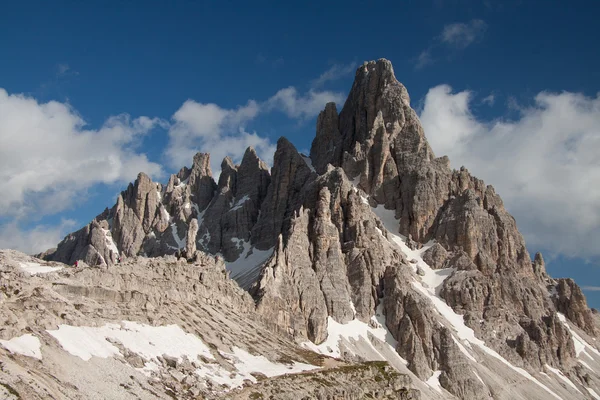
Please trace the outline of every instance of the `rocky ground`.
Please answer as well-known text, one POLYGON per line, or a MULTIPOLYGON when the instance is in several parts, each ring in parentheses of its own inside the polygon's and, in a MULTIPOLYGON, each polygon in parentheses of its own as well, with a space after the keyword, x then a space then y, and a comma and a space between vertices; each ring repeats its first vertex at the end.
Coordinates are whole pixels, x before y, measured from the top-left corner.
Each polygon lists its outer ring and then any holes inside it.
POLYGON ((331 359, 300 346, 285 335, 279 335, 265 328, 250 296, 227 277, 223 264, 208 256, 193 263, 173 257, 155 258, 134 258, 115 266, 100 268, 81 263, 77 268, 54 262, 47 263, 14 251, 0 251, 0 327, 0 385, 3 397, 24 399, 47 398, 99 399, 152 398, 221 398, 233 389, 232 398, 243 398, 245 392, 233 390, 260 381, 260 391, 273 394, 285 382, 271 378, 305 371, 295 384, 306 391, 307 399, 334 393, 341 398, 360 398, 361 393, 383 393, 388 386, 382 379, 359 386, 356 382, 364 370, 365 381, 373 374, 389 376, 395 383, 394 393, 403 389, 410 394, 411 378, 382 365, 351 364, 331 359), (330 382, 331 388, 344 380, 340 367, 355 371, 346 378, 355 381, 341 392, 328 390, 317 382, 330 382), (315 381, 310 376, 312 371, 330 371, 315 381), (315 386, 320 388, 311 398, 315 386))

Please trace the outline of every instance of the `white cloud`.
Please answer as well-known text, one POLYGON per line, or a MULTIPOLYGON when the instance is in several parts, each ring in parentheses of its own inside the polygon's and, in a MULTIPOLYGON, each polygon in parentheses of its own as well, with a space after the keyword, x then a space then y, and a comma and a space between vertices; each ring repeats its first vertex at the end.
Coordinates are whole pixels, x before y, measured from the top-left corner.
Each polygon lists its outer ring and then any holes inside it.
POLYGON ((467 23, 455 23, 444 26, 441 36, 441 41, 446 44, 459 48, 466 48, 471 44, 481 39, 487 29, 487 24, 482 20, 478 19, 474 19, 467 23))
POLYGON ((199 151, 210 153, 213 176, 217 177, 220 173, 220 165, 225 156, 231 157, 235 162, 239 162, 248 146, 253 146, 261 159, 270 164, 277 146, 267 137, 260 136, 255 132, 250 133, 245 127, 260 113, 266 113, 276 111, 282 112, 290 118, 302 120, 316 116, 324 108, 326 103, 333 101, 343 105, 344 97, 341 93, 326 91, 319 91, 312 89, 301 96, 293 86, 280 90, 266 101, 260 104, 253 100, 248 101, 247 105, 232 109, 226 109, 212 103, 208 104, 199 103, 192 100, 187 100, 173 116, 174 123, 169 130, 169 144, 165 154, 171 167, 178 168, 190 164, 194 154, 199 151))
POLYGON ((277 109, 283 111, 289 118, 300 118, 300 119, 313 117, 323 110, 325 106, 328 102, 335 102, 340 105, 343 105, 345 99, 343 94, 338 92, 309 90, 305 95, 299 95, 297 91, 294 87, 289 87, 280 90, 266 102, 266 108, 269 110, 277 109))
POLYGON ((327 82, 336 80, 342 78, 347 75, 354 73, 357 67, 357 63, 353 62, 346 65, 340 64, 335 64, 331 66, 328 70, 323 73, 316 79, 311 82, 311 85, 314 89, 322 86, 327 82))
POLYGON ((422 68, 433 63, 434 61, 432 57, 431 50, 432 49, 426 49, 420 53, 416 60, 416 63, 415 68, 418 69, 422 68))
POLYGON ((57 73, 59 76, 62 75, 66 74, 70 69, 70 66, 67 64, 58 64, 57 67, 57 73))
POLYGON ((109 118, 99 130, 86 130, 84 120, 67 104, 58 102, 38 103, 35 99, 21 95, 9 94, 0 88, 0 191, 0 215, 23 216, 35 211, 36 216, 56 213, 76 202, 80 194, 93 185, 99 183, 127 182, 135 178, 138 172, 142 171, 155 176, 161 174, 161 167, 147 159, 146 155, 135 152, 142 136, 158 125, 165 126, 163 121, 146 117, 132 119, 125 114, 109 118))
POLYGON ((540 248, 569 256, 588 257, 600 256, 600 196, 600 116, 600 95, 591 98, 577 93, 555 93, 541 92, 535 98, 533 107, 520 109, 520 117, 513 121, 497 120, 489 122, 480 120, 473 115, 470 108, 473 93, 465 91, 454 94, 449 86, 443 85, 430 89, 425 99, 423 110, 420 117, 428 139, 436 155, 448 155, 454 168, 464 165, 475 175, 494 185, 504 200, 507 208, 514 216, 531 249, 540 248))
POLYGON ((30 230, 22 230, 16 221, 12 221, 7 224, 0 226, 0 249, 13 249, 21 251, 28 254, 33 254, 41 252, 54 247, 63 239, 66 234, 76 226, 75 221, 66 219, 61 221, 60 225, 54 226, 39 225, 30 230))
POLYGON ((493 94, 491 94, 482 99, 482 103, 486 104, 490 106, 493 106, 495 102, 495 95, 493 94))
POLYGON ((600 291, 600 287, 598 286, 582 286, 582 290, 587 291, 600 291))
POLYGON ((472 44, 482 40, 487 29, 487 25, 482 19, 474 19, 466 23, 456 23, 445 25, 440 35, 432 39, 431 44, 416 57, 412 58, 415 63, 415 69, 420 69, 426 66, 433 64, 441 51, 445 50, 446 52, 451 54, 463 50, 472 44), (434 59, 434 52, 436 56, 434 59))
POLYGON ((275 145, 267 138, 261 137, 255 133, 248 133, 243 127, 245 123, 255 118, 259 111, 259 105, 254 101, 250 101, 244 106, 234 109, 224 109, 215 104, 202 104, 188 99, 173 116, 174 123, 169 131, 169 144, 165 153, 172 167, 179 168, 185 165, 189 165, 195 153, 199 151, 211 153, 211 167, 214 176, 218 176, 220 172, 220 165, 224 157, 229 156, 236 162, 240 160, 248 146, 253 146, 260 158, 270 163, 275 150, 275 145))

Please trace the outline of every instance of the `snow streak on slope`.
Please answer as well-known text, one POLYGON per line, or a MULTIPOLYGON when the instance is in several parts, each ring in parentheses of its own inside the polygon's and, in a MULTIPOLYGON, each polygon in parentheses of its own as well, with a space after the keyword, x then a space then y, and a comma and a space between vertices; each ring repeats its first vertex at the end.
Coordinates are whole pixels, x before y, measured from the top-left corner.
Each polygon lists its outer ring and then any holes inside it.
POLYGON ((234 211, 242 207, 245 202, 251 199, 250 198, 248 195, 247 195, 245 195, 237 201, 229 211, 234 211))
POLYGON ((64 267, 54 267, 44 266, 38 263, 34 262, 20 262, 19 265, 20 269, 32 275, 51 272, 60 270, 64 267))
POLYGON ((443 371, 434 371, 433 375, 426 381, 427 385, 428 385, 440 393, 442 393, 442 389, 441 385, 439 381, 439 378, 442 372, 443 371))
POLYGON ((171 226, 171 231, 173 239, 177 245, 179 250, 186 246, 186 238, 182 239, 179 236, 177 231, 177 227, 175 223, 171 223, 170 228, 171 226))
POLYGON ((31 334, 26 334, 21 336, 13 338, 9 340, 0 340, 0 345, 2 346, 12 353, 20 354, 42 360, 42 357, 40 347, 40 343, 39 339, 35 336, 31 334))
POLYGON ((316 172, 315 168, 313 167, 311 158, 303 154, 301 154, 301 156, 305 162, 308 167, 309 167, 312 172, 316 172))
POLYGON ((230 277, 238 282, 241 287, 245 287, 254 280, 260 271, 260 267, 266 262, 273 253, 274 248, 266 250, 260 250, 253 248, 249 242, 236 238, 231 238, 232 242, 237 243, 238 247, 242 248, 242 252, 236 261, 230 262, 226 262, 226 268, 230 273, 230 277))
POLYGON ((421 255, 434 244, 434 240, 427 243, 420 249, 412 250, 406 245, 406 238, 398 233, 399 224, 395 217, 393 210, 386 210, 382 204, 372 209, 374 213, 378 216, 387 230, 392 242, 396 244, 407 257, 416 272, 419 267, 422 274, 421 279, 427 289, 432 293, 437 295, 445 279, 449 277, 454 272, 454 268, 449 268, 436 270, 432 269, 428 264, 424 262, 421 255), (412 263, 414 259, 418 263, 412 263))
POLYGON ((571 327, 567 321, 567 319, 563 313, 557 313, 559 319, 563 324, 567 328, 571 334, 573 341, 577 357, 583 354, 593 359, 588 352, 588 350, 600 357, 600 352, 593 346, 589 344, 573 329, 571 327))
POLYGON ((588 387, 586 387, 587 390, 594 399, 599 400, 600 400, 600 395, 599 395, 592 389, 588 387))
POLYGON ((120 254, 119 253, 118 249, 112 237, 112 235, 110 231, 105 229, 102 229, 106 239, 106 243, 110 251, 111 251, 116 255, 120 254))
POLYGON ((579 390, 569 378, 568 378, 558 369, 556 369, 546 364, 545 367, 556 375, 566 384, 578 392, 582 394, 579 390))

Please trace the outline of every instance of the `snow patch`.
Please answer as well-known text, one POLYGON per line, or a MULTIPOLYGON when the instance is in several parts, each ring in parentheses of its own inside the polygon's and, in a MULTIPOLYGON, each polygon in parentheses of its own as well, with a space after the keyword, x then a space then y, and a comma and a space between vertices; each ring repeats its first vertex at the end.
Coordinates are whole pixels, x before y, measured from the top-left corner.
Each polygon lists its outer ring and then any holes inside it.
POLYGON ((169 226, 171 226, 171 230, 172 236, 178 247, 178 249, 182 249, 183 248, 186 246, 185 239, 181 239, 178 234, 177 229, 177 227, 175 223, 173 223, 169 226))
POLYGON ((432 388, 440 393, 442 393, 442 389, 441 385, 439 381, 439 378, 442 372, 442 371, 437 370, 439 371, 434 371, 432 376, 424 382, 432 388))
POLYGON ((284 364, 272 362, 263 356, 256 356, 251 354, 244 350, 234 346, 231 353, 220 351, 220 353, 226 360, 230 362, 236 371, 232 372, 224 368, 218 364, 210 364, 206 363, 202 364, 196 369, 195 373, 202 378, 208 379, 218 384, 228 386, 230 389, 242 386, 245 380, 249 380, 256 384, 257 380, 252 374, 254 372, 263 374, 268 377, 272 377, 292 373, 296 373, 309 370, 318 369, 319 367, 313 365, 301 363, 284 364))
POLYGON ((222 356, 232 361, 234 366, 238 370, 240 374, 246 375, 248 380, 249 378, 255 382, 257 380, 251 378, 250 372, 259 372, 269 377, 277 376, 289 373, 293 373, 316 369, 319 367, 313 365, 302 363, 285 364, 272 362, 263 356, 256 356, 251 354, 244 350, 234 346, 232 355, 231 353, 220 352, 222 356))
POLYGON ((168 221, 171 221, 171 217, 167 210, 166 210, 165 206, 161 204, 160 207, 162 215, 163 213, 163 218, 168 221))
POLYGON ((600 357, 600 352, 593 346, 588 343, 578 334, 571 327, 567 321, 567 318, 561 313, 557 313, 559 319, 563 324, 567 328, 571 334, 576 352, 578 358, 582 353, 593 359, 587 352, 588 350, 600 357))
POLYGON ((245 195, 237 201, 229 211, 234 211, 241 208, 246 201, 250 200, 249 196, 247 195, 245 195))
POLYGON ((158 326, 156 327, 128 321, 123 321, 119 324, 107 324, 101 327, 78 327, 66 325, 60 325, 58 330, 46 331, 58 341, 65 351, 86 361, 94 357, 106 358, 121 355, 120 350, 108 340, 117 341, 130 351, 139 355, 147 361, 157 362, 157 357, 165 354, 180 359, 185 355, 190 360, 195 360, 200 356, 210 359, 214 359, 209 348, 200 339, 193 335, 185 332, 177 325, 158 326))
POLYGON ((593 368, 588 364, 584 361, 580 359, 577 361, 582 364, 584 366, 590 370, 595 372, 593 368))
POLYGON ((597 394, 592 388, 586 387, 587 390, 594 399, 599 400, 600 400, 600 395, 597 394))
POLYGON ((232 262, 226 262, 226 268, 230 273, 231 278, 235 279, 263 265, 269 258, 272 255, 274 248, 266 250, 260 250, 253 248, 249 242, 235 238, 231 238, 233 242, 238 242, 238 246, 241 246, 243 250, 238 259, 232 262))
POLYGON ((396 244, 409 260, 417 260, 417 263, 411 264, 415 272, 419 266, 423 274, 420 278, 432 294, 437 295, 442 286, 443 282, 454 272, 455 268, 450 268, 435 270, 431 268, 428 264, 423 261, 422 254, 436 243, 433 240, 425 244, 421 249, 411 250, 406 244, 406 237, 397 233, 399 226, 398 221, 395 217, 395 211, 385 209, 383 205, 379 205, 371 209, 378 216, 388 232, 392 242, 396 244))
POLYGON ((316 171, 312 164, 312 159, 311 161, 310 157, 306 156, 303 154, 301 154, 301 156, 305 162, 308 167, 309 167, 312 172, 316 172, 316 171))
POLYGON ((353 313, 353 317, 357 316, 356 315, 356 310, 353 302, 352 301, 351 299, 349 303, 351 309, 353 313))
POLYGON ((569 386, 576 390, 578 392, 582 394, 574 383, 568 378, 558 369, 556 369, 552 367, 545 363, 545 367, 556 375, 564 382, 569 386))
POLYGON ((44 266, 38 263, 34 262, 19 262, 19 268, 24 271, 32 275, 47 273, 60 270, 64 267, 54 267, 44 266))
POLYGON ((112 235, 110 231, 103 228, 102 228, 106 241, 106 246, 107 244, 108 249, 116 255, 120 254, 119 253, 118 249, 112 237, 112 235))
POLYGON ((392 355, 402 364, 406 365, 408 363, 399 356, 395 350, 397 343, 385 326, 385 318, 383 314, 383 303, 377 307, 376 313, 371 319, 371 324, 367 324, 357 319, 354 319, 344 324, 339 323, 329 316, 327 327, 328 335, 326 340, 322 344, 317 345, 309 341, 302 343, 302 346, 316 352, 337 358, 341 358, 341 353, 340 344, 343 344, 347 351, 367 359, 376 360, 389 360, 389 356, 392 355), (371 336, 376 338, 384 344, 385 354, 373 344, 371 336), (367 343, 367 348, 361 347, 361 343, 367 343))
POLYGON ((0 340, 0 345, 9 351, 14 354, 20 354, 26 356, 35 358, 41 360, 42 358, 41 349, 41 345, 39 339, 35 336, 31 334, 24 334, 24 335, 7 340, 0 340))

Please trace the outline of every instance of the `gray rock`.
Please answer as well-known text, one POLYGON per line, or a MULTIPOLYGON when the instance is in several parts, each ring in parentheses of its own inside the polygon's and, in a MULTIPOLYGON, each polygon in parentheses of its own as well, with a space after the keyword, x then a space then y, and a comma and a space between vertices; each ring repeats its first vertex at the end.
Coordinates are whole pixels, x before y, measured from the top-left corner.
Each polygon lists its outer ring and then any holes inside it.
POLYGON ((575 283, 573 279, 567 278, 562 278, 557 280, 556 290, 558 295, 552 298, 556 307, 557 311, 562 313, 571 321, 585 332, 592 336, 596 336, 596 330, 591 310, 589 309, 584 295, 579 286, 575 283))
POLYGON ((299 209, 302 203, 304 190, 316 176, 311 170, 292 144, 283 137, 278 140, 272 171, 271 183, 268 188, 266 196, 260 210, 261 216, 252 230, 252 244, 262 250, 269 249, 275 245, 279 234, 288 230, 295 212, 299 209))
POLYGON ((186 253, 188 257, 192 257, 196 251, 196 239, 197 233, 199 228, 197 219, 193 218, 190 222, 188 229, 187 237, 186 242, 186 253))
POLYGON ((422 258, 431 268, 435 269, 439 269, 444 268, 444 265, 448 257, 448 252, 439 243, 435 243, 428 249, 422 253, 422 258))

